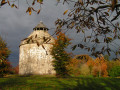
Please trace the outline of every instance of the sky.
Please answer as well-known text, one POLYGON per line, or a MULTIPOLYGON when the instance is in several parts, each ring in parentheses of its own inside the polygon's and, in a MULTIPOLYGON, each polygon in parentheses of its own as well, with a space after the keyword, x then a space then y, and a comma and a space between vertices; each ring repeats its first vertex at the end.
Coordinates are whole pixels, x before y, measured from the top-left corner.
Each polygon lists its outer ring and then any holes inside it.
MULTIPOLYGON (((26 12, 27 6, 26 2, 23 1, 19 2, 19 9, 13 8, 7 5, 4 5, 4 6, 0 8, 0 34, 2 37, 7 43, 8 47, 11 51, 11 55, 10 55, 9 59, 13 66, 14 66, 18 65, 19 61, 19 47, 21 40, 29 36, 32 31, 33 33, 33 28, 41 21, 50 29, 49 32, 52 35, 54 32, 55 25, 54 23, 57 18, 60 18, 67 17, 63 15, 64 11, 68 9, 72 6, 72 4, 68 6, 67 4, 63 5, 64 4, 60 3, 57 5, 56 4, 56 0, 44 0, 42 7, 42 9, 39 15, 35 14, 37 13, 32 13, 32 15, 30 15, 27 13, 26 12)), ((70 30, 67 34, 69 37, 73 39, 73 38, 77 37, 76 34, 71 31, 70 30)), ((68 48, 69 53, 70 52, 72 52, 70 48, 69 50, 68 48)), ((74 52, 77 53, 80 51, 78 50, 74 52)), ((76 40, 75 42, 77 42, 76 40)), ((84 52, 83 50, 82 52, 84 52)))
MULTIPOLYGON (((18 65, 19 61, 19 47, 21 40, 27 37, 33 32, 33 28, 41 21, 50 29, 49 32, 52 35, 54 33, 55 29, 55 21, 59 18, 66 18, 66 15, 63 15, 64 11, 73 7, 73 4, 66 4, 58 3, 60 4, 56 5, 56 0, 44 0, 40 14, 37 14, 33 12, 32 15, 30 15, 27 13, 26 12, 27 7, 28 7, 25 1, 26 0, 20 0, 19 5, 19 9, 13 8, 7 5, 4 5, 4 6, 0 8, 0 34, 2 37, 7 43, 8 47, 11 51, 11 55, 10 55, 9 59, 13 66, 14 66, 18 65)), ((79 43, 79 42, 82 37, 82 35, 78 34, 73 30, 71 30, 67 32, 67 36, 68 36, 72 39, 72 43, 70 47, 66 50, 69 52, 71 52, 75 55, 82 54, 89 54, 89 52, 77 48, 77 49, 73 51, 69 48, 75 44, 79 43)))

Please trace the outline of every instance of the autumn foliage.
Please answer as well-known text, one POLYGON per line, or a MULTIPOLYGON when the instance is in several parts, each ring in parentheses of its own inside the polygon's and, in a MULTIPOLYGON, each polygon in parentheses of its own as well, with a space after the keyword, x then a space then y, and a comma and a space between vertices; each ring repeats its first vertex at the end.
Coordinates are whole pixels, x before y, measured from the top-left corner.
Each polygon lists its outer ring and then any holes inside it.
POLYGON ((7 47, 7 43, 6 45, 5 40, 4 42, 0 36, 0 77, 6 76, 5 75, 10 73, 11 71, 11 67, 12 69, 11 63, 7 60, 10 53, 10 51, 7 47))
POLYGON ((72 60, 71 58, 69 65, 68 66, 70 70, 71 71, 68 73, 73 74, 76 76, 80 75, 80 65, 81 65, 80 61, 75 58, 73 58, 72 60))
MULTIPOLYGON (((73 58, 70 63, 69 66, 72 71, 71 70, 71 74, 74 74, 75 76, 84 75, 84 76, 91 75, 97 77, 97 76, 100 77, 107 77, 108 76, 107 65, 107 61, 103 58, 105 57, 99 57, 94 60, 95 59, 89 58, 87 60, 80 58, 82 59, 78 58, 78 55, 77 57, 77 58, 73 58)), ((79 55, 80 56, 84 56, 88 57, 88 55, 79 55)))
POLYGON ((104 57, 100 57, 96 58, 94 62, 93 71, 92 71, 94 76, 97 76, 102 77, 100 76, 105 77, 108 75, 107 68, 107 63, 104 59, 104 57))

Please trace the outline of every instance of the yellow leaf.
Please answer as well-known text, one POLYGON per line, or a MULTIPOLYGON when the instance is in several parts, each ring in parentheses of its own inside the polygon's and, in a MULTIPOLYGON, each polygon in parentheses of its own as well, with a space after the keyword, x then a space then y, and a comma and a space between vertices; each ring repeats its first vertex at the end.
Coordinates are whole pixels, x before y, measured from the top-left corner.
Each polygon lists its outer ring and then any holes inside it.
POLYGON ((37 13, 38 15, 40 12, 40 8, 37 13))
POLYGON ((1 6, 2 6, 8 2, 5 2, 5 0, 2 0, 1 2, 1 6))
POLYGON ((37 0, 38 3, 43 4, 43 0, 37 0))
POLYGON ((38 3, 40 0, 37 0, 38 3))
POLYGON ((31 15, 32 11, 29 11, 29 15, 31 15))
POLYGON ((15 6, 14 4, 15 8, 17 8, 16 4, 15 6))
POLYGON ((84 33, 84 30, 82 30, 82 33, 84 33))
POLYGON ((35 0, 34 0, 32 4, 33 6, 35 4, 35 0))
POLYGON ((30 8, 34 11, 37 11, 32 7, 30 8))
POLYGON ((79 1, 81 4, 82 6, 83 4, 83 0, 79 0, 79 1))
POLYGON ((106 37, 110 40, 112 40, 112 38, 110 37, 106 37))
POLYGON ((110 7, 108 10, 108 13, 111 9, 110 7))
POLYGON ((67 10, 62 14, 64 15, 69 11, 67 10))
POLYGON ((11 7, 12 9, 14 6, 14 4, 12 4, 11 7))
POLYGON ((44 3, 43 2, 43 0, 40 0, 40 4, 44 3))
POLYGON ((108 16, 110 15, 106 12, 104 13, 108 16))
POLYGON ((28 7, 27 12, 26 10, 26 14, 28 11, 30 16, 32 12, 31 7, 28 7))
POLYGON ((10 6, 10 4, 9 0, 7 0, 7 2, 10 6))
POLYGON ((112 0, 111 5, 112 3, 112 10, 113 12, 117 3, 117 0, 112 0))
POLYGON ((26 11, 27 14, 28 10, 28 8, 26 11))
POLYGON ((71 23, 72 27, 76 24, 75 23, 74 21, 71 23))
POLYGON ((6 3, 5 2, 5 0, 2 0, 1 3, 2 4, 6 3))

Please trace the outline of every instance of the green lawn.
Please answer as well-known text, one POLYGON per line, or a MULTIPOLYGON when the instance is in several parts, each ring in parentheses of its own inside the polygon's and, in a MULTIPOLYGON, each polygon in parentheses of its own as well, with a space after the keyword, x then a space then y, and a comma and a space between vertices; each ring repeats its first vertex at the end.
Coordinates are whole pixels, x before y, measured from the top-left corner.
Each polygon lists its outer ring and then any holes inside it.
POLYGON ((0 90, 120 90, 120 78, 99 78, 85 77, 81 77, 65 78, 66 79, 59 78, 59 79, 53 76, 28 76, 24 77, 16 76, 9 76, 11 77, 0 78, 0 90))

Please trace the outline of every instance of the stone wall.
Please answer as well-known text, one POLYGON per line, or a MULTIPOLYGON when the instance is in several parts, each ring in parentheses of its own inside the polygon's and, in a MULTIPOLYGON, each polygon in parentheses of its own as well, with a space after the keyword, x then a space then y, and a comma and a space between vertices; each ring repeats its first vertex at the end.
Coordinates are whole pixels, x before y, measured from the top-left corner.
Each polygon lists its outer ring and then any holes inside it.
POLYGON ((19 73, 20 75, 31 74, 41 74, 39 75, 48 74, 55 74, 55 72, 53 68, 52 63, 53 59, 51 54, 50 53, 52 45, 50 44, 43 44, 43 46, 41 45, 39 46, 35 43, 31 44, 25 44, 20 46, 20 50, 19 61, 19 73))

